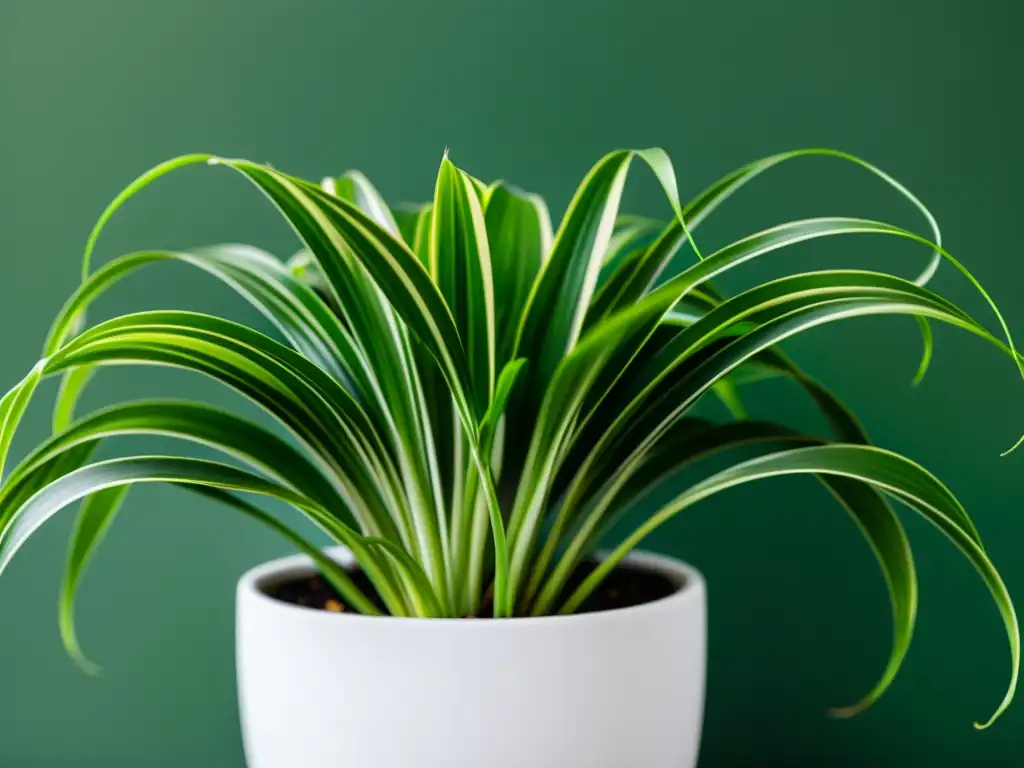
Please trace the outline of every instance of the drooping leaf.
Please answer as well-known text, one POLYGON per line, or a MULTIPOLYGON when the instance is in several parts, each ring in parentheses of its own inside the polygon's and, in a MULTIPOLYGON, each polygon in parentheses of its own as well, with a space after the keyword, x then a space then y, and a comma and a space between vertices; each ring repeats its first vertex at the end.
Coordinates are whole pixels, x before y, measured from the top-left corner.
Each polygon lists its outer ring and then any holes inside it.
POLYGON ((71 536, 61 588, 59 603, 59 626, 63 645, 74 662, 89 674, 99 674, 100 668, 89 660, 82 651, 75 626, 75 601, 81 578, 94 550, 98 546, 122 504, 129 487, 125 485, 100 490, 85 498, 71 536))
MULTIPOLYGON (((606 521, 590 520, 574 533, 568 549, 578 551, 590 549, 600 540, 601 533, 616 519, 645 500, 656 489, 668 487, 681 471, 694 463, 719 453, 757 446, 766 454, 789 448, 823 445, 824 441, 772 423, 745 421, 719 425, 692 419, 682 419, 675 424, 644 458, 641 467, 617 493, 610 507, 613 516, 606 521)), ((878 699, 892 682, 908 650, 915 622, 917 603, 917 581, 909 543, 902 525, 889 504, 872 486, 848 477, 825 474, 815 476, 847 511, 863 533, 881 567, 891 601, 893 616, 893 641, 889 660, 878 682, 849 713, 865 708, 878 699)), ((824 411, 831 414, 830 420, 840 433, 865 445, 866 437, 838 401, 830 400, 830 393, 823 389, 819 394, 824 411)), ((549 610, 550 603, 542 602, 533 607, 535 614, 549 610)), ((560 567, 571 568, 571 558, 560 567)))
MULTIPOLYGON (((774 315, 693 365, 680 368, 678 379, 669 375, 674 366, 687 361, 692 353, 721 330, 730 327, 746 311, 743 307, 763 306, 760 300, 778 290, 785 294, 784 286, 802 278, 796 277, 754 289, 727 302, 681 334, 676 346, 651 368, 657 372, 651 380, 641 376, 638 381, 646 382, 644 391, 634 396, 627 394, 615 422, 606 429, 579 471, 560 514, 567 518, 587 484, 607 479, 606 468, 614 466, 617 476, 625 477, 633 465, 640 461, 646 447, 653 443, 669 424, 685 412, 718 380, 758 353, 793 335, 835 320, 872 314, 915 314, 940 320, 977 332, 979 326, 957 313, 951 312, 939 302, 933 304, 925 289, 917 288, 877 292, 874 288, 850 298, 815 297, 813 293, 781 303, 774 307, 774 315), (617 447, 629 446, 626 457, 617 447), (606 452, 605 446, 616 446, 612 452, 606 452)), ((777 300, 769 298, 769 305, 777 300)))
MULTIPOLYGON (((720 205, 739 189, 766 171, 791 160, 806 157, 828 157, 837 158, 863 168, 892 188, 922 214, 929 227, 930 239, 941 246, 941 234, 937 223, 930 211, 914 194, 890 175, 859 157, 830 149, 805 149, 768 156, 733 171, 715 182, 682 208, 682 218, 690 231, 694 230, 720 205)), ((687 238, 687 234, 678 218, 668 224, 655 242, 629 262, 623 263, 605 283, 590 310, 592 321, 596 322, 610 313, 637 300, 652 289, 687 238)), ((916 281, 920 285, 925 285, 935 273, 943 257, 936 250, 916 281)))
MULTIPOLYGON (((717 382, 751 358, 791 335, 841 318, 879 313, 904 313, 942 320, 987 337, 987 332, 963 314, 927 290, 889 275, 883 280, 868 272, 858 287, 857 274, 816 273, 787 278, 757 287, 728 301, 685 330, 649 362, 650 374, 638 374, 634 385, 627 384, 621 401, 613 407, 614 419, 602 425, 587 458, 581 462, 561 504, 547 542, 537 557, 527 589, 527 600, 538 589, 560 537, 592 486, 611 482, 612 493, 605 494, 604 502, 589 509, 587 528, 597 527, 617 489, 614 483, 625 483, 642 461, 644 454, 674 421, 689 410, 717 382), (722 333, 753 316, 759 320, 732 342, 710 350, 703 359, 694 355, 722 333), (678 366, 679 377, 669 375, 678 366)), ((629 337, 621 329, 640 326, 648 321, 639 311, 648 302, 641 302, 598 327, 565 365, 593 367, 596 360, 614 353, 614 345, 629 337)), ((535 537, 540 521, 539 506, 523 513, 518 505, 509 526, 513 545, 513 584, 517 584, 527 559, 524 553, 532 550, 532 538, 518 542, 520 519, 527 520, 526 536, 535 537)), ((558 574, 547 583, 547 600, 556 595, 579 553, 575 548, 558 574)), ((538 479, 541 492, 548 493, 549 473, 538 479)), ((558 422, 575 418, 575 414, 553 411, 558 422)))
POLYGON ((236 324, 196 313, 150 312, 110 320, 81 334, 46 361, 47 376, 83 365, 105 365, 139 363, 183 367, 216 378, 259 403, 283 422, 299 439, 329 465, 339 481, 347 487, 354 515, 371 535, 388 530, 387 516, 394 513, 400 526, 403 522, 400 516, 403 507, 395 501, 394 476, 379 445, 374 449, 375 433, 343 387, 316 366, 277 342, 236 324))
MULTIPOLYGON (((13 496, 6 496, 0 506, 0 573, 4 570, 31 533, 62 509, 77 500, 111 488, 139 483, 158 482, 198 485, 270 496, 311 511, 315 508, 304 497, 277 484, 228 465, 204 460, 172 457, 134 457, 95 463, 75 470, 52 481, 18 507, 9 503, 13 496)), ((346 599, 362 612, 375 613, 376 609, 350 581, 338 581, 346 599)), ((336 521, 329 524, 333 533, 341 533, 345 544, 357 551, 364 550, 359 536, 336 521)), ((375 563, 369 556, 363 564, 370 572, 375 563)), ((23 482, 32 482, 28 475, 23 482)))
MULTIPOLYGON (((643 523, 596 568, 564 604, 561 611, 569 612, 581 602, 610 570, 649 533, 671 517, 701 500, 728 488, 759 479, 789 474, 811 473, 849 478, 877 487, 913 508, 942 531, 978 570, 993 596, 1004 622, 1011 650, 1011 678, 1006 694, 989 720, 976 727, 987 727, 1003 713, 1013 697, 1019 672, 1020 648, 1019 630, 1013 604, 1002 580, 980 545, 957 521, 960 510, 946 502, 953 495, 932 476, 905 458, 875 447, 837 444, 786 450, 737 464, 686 490, 643 523)), ((871 701, 866 700, 852 707, 833 710, 839 716, 853 714, 871 701)), ((881 693, 876 689, 869 694, 869 700, 881 693)))

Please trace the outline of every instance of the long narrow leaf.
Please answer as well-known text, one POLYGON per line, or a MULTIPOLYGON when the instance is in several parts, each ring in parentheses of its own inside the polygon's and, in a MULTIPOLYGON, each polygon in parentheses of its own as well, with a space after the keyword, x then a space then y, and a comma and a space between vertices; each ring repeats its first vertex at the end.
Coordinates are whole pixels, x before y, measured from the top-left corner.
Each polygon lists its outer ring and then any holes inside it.
POLYGON ((492 186, 485 214, 486 227, 491 256, 495 297, 496 369, 500 371, 512 357, 516 334, 531 289, 552 248, 553 237, 548 209, 539 197, 523 193, 505 184, 497 184, 492 186))
MULTIPOLYGON (((538 588, 562 531, 567 526, 590 484, 609 481, 623 483, 668 426, 691 407, 713 384, 755 355, 796 333, 837 319, 873 313, 906 313, 939 319, 976 332, 987 333, 958 311, 950 310, 942 300, 933 300, 931 293, 906 281, 902 290, 893 282, 890 287, 880 288, 873 277, 865 281, 865 288, 849 287, 856 298, 834 299, 827 290, 822 297, 802 287, 802 279, 813 285, 819 278, 799 276, 764 285, 732 299, 683 332, 675 350, 651 369, 657 372, 653 379, 639 377, 647 389, 635 396, 627 395, 616 411, 616 419, 602 431, 588 457, 580 466, 564 500, 549 539, 536 561, 528 588, 528 595, 538 588), (666 380, 667 373, 718 334, 746 318, 774 307, 774 319, 764 323, 695 365, 683 369, 678 383, 661 385, 650 382, 666 380), (626 453, 618 448, 627 445, 626 453)), ((578 550, 567 555, 546 589, 547 594, 542 603, 551 599, 567 576, 578 550)), ((603 348, 602 354, 608 354, 607 347, 620 335, 608 332, 608 336, 594 333, 594 348, 603 348)), ((600 504, 588 513, 597 522, 606 511, 600 504)), ((530 533, 535 531, 539 522, 536 511, 531 514, 530 533)), ((846 276, 833 282, 837 287, 853 277, 846 276)), ((580 354, 580 364, 592 365, 580 354)))
MULTIPOLYGON (((928 208, 902 184, 881 169, 854 155, 829 149, 812 148, 782 153, 766 157, 735 170, 715 182, 682 208, 682 217, 690 231, 694 230, 721 204, 740 188, 766 171, 793 159, 816 156, 837 158, 863 168, 892 188, 922 214, 928 224, 930 239, 941 246, 941 233, 934 217, 928 208)), ((630 304, 652 289, 654 285, 688 237, 679 220, 672 220, 656 241, 630 262, 624 264, 606 281, 591 307, 589 321, 596 322, 617 309, 630 304)), ((925 285, 935 273, 942 259, 941 254, 936 250, 916 281, 920 285, 925 285)))
POLYGON ((59 598, 59 624, 62 641, 66 650, 74 662, 89 674, 98 674, 101 669, 86 657, 81 648, 75 625, 75 601, 81 578, 93 552, 102 539, 117 513, 129 488, 125 485, 105 489, 88 496, 83 503, 71 536, 59 598))
POLYGON ((483 210, 476 189, 466 174, 455 167, 445 154, 437 178, 432 214, 429 260, 431 274, 453 316, 469 361, 472 385, 477 398, 476 412, 482 414, 489 402, 495 376, 495 303, 490 250, 483 210))
MULTIPOLYGON (((276 498, 304 509, 312 509, 310 502, 304 497, 277 484, 231 466, 203 460, 168 457, 135 457, 95 463, 74 471, 55 480, 38 491, 23 505, 16 508, 7 503, 0 506, 0 573, 4 570, 14 555, 31 534, 57 512, 77 500, 104 490, 131 484, 151 482, 169 482, 181 484, 194 484, 227 490, 243 491, 276 498)), ((375 614, 376 610, 349 581, 345 586, 345 598, 362 611, 375 614)), ((347 545, 363 550, 359 537, 353 533, 345 535, 347 545)), ((345 529, 339 524, 331 527, 336 532, 345 529)))
MULTIPOLYGON (((1003 713, 1013 697, 1018 677, 1020 657, 1020 636, 1013 604, 999 575, 980 546, 957 522, 958 510, 942 501, 952 495, 931 476, 903 457, 874 447, 845 445, 830 445, 789 450, 737 464, 688 489, 641 525, 590 574, 562 607, 562 611, 569 612, 582 601, 610 570, 649 533, 671 517, 701 500, 728 488, 758 479, 789 474, 814 473, 850 478, 878 487, 909 505, 937 527, 958 547, 979 572, 992 594, 1006 627, 1011 653, 1011 678, 1006 694, 994 714, 978 728, 988 727, 1003 713)), ((834 710, 836 715, 846 716, 863 707, 862 703, 853 707, 834 710)))

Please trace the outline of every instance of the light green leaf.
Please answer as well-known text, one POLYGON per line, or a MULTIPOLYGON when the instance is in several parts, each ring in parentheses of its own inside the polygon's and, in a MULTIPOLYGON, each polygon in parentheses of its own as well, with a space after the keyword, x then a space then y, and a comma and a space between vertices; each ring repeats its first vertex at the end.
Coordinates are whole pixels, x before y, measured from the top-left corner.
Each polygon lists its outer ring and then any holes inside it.
MULTIPOLYGON (((315 507, 304 497, 277 484, 231 466, 203 460, 171 457, 135 457, 100 462, 77 469, 51 482, 36 493, 21 506, 12 506, 9 495, 0 506, 0 573, 6 568, 13 556, 35 530, 63 508, 77 500, 108 489, 137 483, 160 482, 207 486, 224 490, 234 490, 270 496, 310 511, 315 507)), ((344 584, 343 596, 362 612, 372 613, 378 612, 350 581, 344 584)), ((332 533, 342 532, 346 546, 354 546, 355 551, 364 551, 360 538, 339 523, 333 523, 332 533)), ((371 568, 374 562, 368 557, 363 563, 365 567, 371 568)))
MULTIPOLYGON (((574 534, 570 549, 593 547, 600 539, 603 530, 658 488, 669 487, 681 470, 712 455, 740 448, 758 447, 765 454, 784 449, 825 444, 823 440, 803 435, 780 425, 755 421, 718 425, 688 418, 677 421, 645 456, 641 467, 616 494, 610 507, 615 513, 606 521, 590 521, 574 534)), ((915 622, 917 603, 917 581, 909 543, 898 517, 883 497, 869 485, 847 477, 826 474, 815 476, 849 513, 864 535, 879 563, 887 586, 893 613, 893 642, 889 660, 878 682, 847 714, 867 708, 883 694, 894 678, 908 650, 915 622)), ((822 390, 823 410, 830 414, 839 431, 857 439, 866 438, 838 401, 829 401, 827 390, 822 390)), ((534 613, 546 610, 546 604, 538 604, 534 613)))
POLYGON ((405 524, 400 515, 403 508, 395 502, 393 472, 372 428, 344 388, 327 374, 283 345, 242 326, 201 314, 173 312, 149 312, 118 318, 91 328, 66 345, 46 363, 47 376, 83 365, 138 363, 182 367, 216 378, 259 403, 276 417, 328 466, 346 491, 356 517, 367 532, 374 536, 405 524), (389 513, 397 516, 393 525, 389 520, 389 513))
MULTIPOLYGON (((837 319, 881 313, 904 313, 942 320, 987 337, 987 332, 947 302, 908 281, 872 273, 841 272, 800 275, 765 284, 729 300, 680 333, 645 364, 644 369, 625 381, 621 396, 610 404, 611 422, 601 423, 587 458, 581 462, 563 500, 548 539, 535 562, 525 598, 529 601, 540 585, 559 539, 592 487, 608 482, 613 491, 589 511, 584 527, 593 530, 605 514, 617 484, 626 482, 645 454, 673 422, 685 413, 717 382, 751 358, 792 335, 837 319), (746 321, 752 323, 735 341, 719 348, 709 347, 704 359, 694 355, 715 339, 727 340, 730 330, 746 321)), ((628 331, 647 322, 641 311, 647 300, 599 325, 565 367, 601 367, 596 361, 614 353, 614 347, 630 337, 628 331)), ((555 597, 574 565, 580 549, 571 548, 549 581, 539 605, 543 606, 555 597)), ((513 579, 526 564, 526 556, 515 557, 518 545, 529 551, 531 544, 518 542, 517 508, 509 525, 513 545, 513 579)), ((540 513, 536 507, 526 515, 528 536, 536 536, 540 513)), ((556 420, 565 421, 576 416, 555 410, 556 420)), ((549 474, 537 480, 550 483, 549 474)))
POLYGON ((498 422, 503 416, 515 384, 528 362, 523 357, 507 363, 501 372, 497 383, 492 401, 481 422, 480 438, 485 454, 489 454, 498 422))
MULTIPOLYGON (((931 475, 901 456, 874 447, 836 444, 783 451, 737 464, 686 490, 641 525, 596 568, 562 606, 562 612, 569 612, 581 602, 616 564, 650 532, 679 512, 718 492, 753 480, 790 474, 812 473, 833 475, 867 483, 882 490, 910 506, 941 530, 977 569, 991 592, 1004 621, 1011 652, 1011 679, 1006 695, 989 720, 977 727, 988 727, 1003 713, 1013 697, 1019 672, 1020 638, 1014 607, 1003 582, 980 545, 958 522, 960 510, 947 502, 953 495, 931 475)), ((866 703, 862 702, 854 707, 833 710, 836 715, 845 716, 858 712, 866 703)), ((868 697, 877 696, 877 687, 868 697)))
POLYGON ((497 337, 496 367, 499 371, 511 358, 519 325, 531 288, 551 250, 553 238, 548 210, 542 199, 536 196, 524 193, 506 184, 493 184, 485 214, 487 234, 490 247, 495 297, 495 324, 497 337))
POLYGON ((45 361, 40 361, 22 381, 8 392, 0 401, 0 478, 2 478, 7 456, 12 442, 23 415, 39 382, 44 375, 45 361))
MULTIPOLYGON (((683 206, 678 218, 669 223, 655 242, 636 258, 624 263, 605 282, 590 311, 594 322, 617 309, 631 304, 652 289, 688 236, 680 222, 684 221, 691 232, 736 191, 766 171, 794 159, 806 157, 832 157, 859 166, 884 182, 910 203, 926 219, 931 240, 941 246, 941 233, 934 217, 928 208, 902 184, 881 169, 854 155, 829 149, 812 148, 782 153, 766 157, 735 170, 712 184, 693 200, 683 206)), ((934 274, 942 260, 942 254, 936 249, 929 262, 915 282, 924 286, 934 274)))
POLYGON ((417 231, 420 227, 421 221, 424 217, 430 218, 429 205, 399 205, 391 210, 403 242, 418 255, 420 251, 416 248, 417 236, 417 231))
POLYGON ((716 396, 734 418, 739 419, 747 419, 748 413, 738 389, 737 385, 730 378, 726 377, 716 382, 712 388, 716 396))
POLYGON ((531 362, 527 387, 537 399, 546 389, 558 365, 575 344, 582 329, 586 310, 595 289, 602 261, 611 237, 632 154, 624 151, 608 154, 591 170, 578 189, 555 236, 550 258, 545 262, 529 296, 522 318, 513 355, 527 358, 531 362))
POLYGON ((432 212, 429 257, 430 272, 452 314, 469 361, 472 385, 477 398, 475 411, 482 414, 490 399, 495 377, 495 304, 490 249, 482 205, 470 177, 454 166, 446 155, 442 160, 436 183, 432 212))
POLYGON ((329 193, 350 202, 373 219, 378 224, 383 227, 392 235, 399 235, 400 231, 394 216, 383 197, 364 174, 358 171, 350 170, 337 179, 326 178, 321 186, 329 193))
POLYGON ((62 641, 67 652, 75 663, 87 673, 94 675, 99 674, 100 668, 86 657, 81 648, 76 629, 74 616, 76 595, 81 578, 94 550, 98 546, 117 513, 129 488, 128 484, 105 489, 88 496, 83 503, 71 536, 59 601, 59 624, 62 641))

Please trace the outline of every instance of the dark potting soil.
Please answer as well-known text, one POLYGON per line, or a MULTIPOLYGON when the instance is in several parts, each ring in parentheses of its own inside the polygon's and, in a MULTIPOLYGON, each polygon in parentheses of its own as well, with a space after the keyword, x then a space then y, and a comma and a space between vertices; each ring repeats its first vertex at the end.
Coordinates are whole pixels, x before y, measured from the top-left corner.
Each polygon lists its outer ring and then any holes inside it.
MULTIPOLYGON (((649 570, 628 565, 619 565, 577 610, 576 613, 598 612, 640 605, 666 597, 678 590, 676 584, 665 576, 649 570)), ((333 612, 348 612, 352 610, 328 582, 319 574, 285 580, 264 586, 265 593, 276 599, 293 604, 333 612)), ((384 607, 370 581, 362 571, 354 569, 349 572, 354 583, 384 611, 384 607)), ((596 562, 581 563, 568 583, 563 597, 567 597, 596 568, 596 562)), ((492 607, 489 595, 479 615, 485 617, 491 615, 492 607)))

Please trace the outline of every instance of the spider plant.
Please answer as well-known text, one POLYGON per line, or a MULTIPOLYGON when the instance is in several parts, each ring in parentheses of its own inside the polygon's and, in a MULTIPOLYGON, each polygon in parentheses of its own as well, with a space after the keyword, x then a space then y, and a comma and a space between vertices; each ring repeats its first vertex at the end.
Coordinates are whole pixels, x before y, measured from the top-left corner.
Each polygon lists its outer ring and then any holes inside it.
POLYGON ((33 392, 44 377, 61 376, 50 437, 7 474, 0 489, 0 570, 44 520, 80 499, 60 600, 60 628, 67 651, 88 669, 73 627, 73 603, 82 572, 132 484, 167 482, 221 502, 277 531, 309 556, 352 608, 368 614, 455 618, 487 612, 502 618, 573 612, 644 537, 672 516, 725 489, 764 478, 807 473, 821 482, 856 522, 877 557, 890 592, 894 631, 890 658, 879 680, 858 704, 835 711, 846 716, 869 706, 890 685, 907 651, 915 621, 917 582, 907 536, 889 501, 904 503, 938 527, 979 571, 1004 619, 1012 657, 1011 684, 987 726, 1010 704, 1017 678, 1020 640, 1014 608, 969 516, 947 487, 912 460, 872 445, 858 421, 827 388, 800 369, 778 346, 789 337, 837 320, 879 314, 910 315, 918 321, 924 339, 923 376, 931 353, 931 320, 955 325, 999 347, 1024 371, 1005 321, 981 285, 941 246, 939 230, 927 208, 894 178, 859 158, 818 148, 775 155, 738 168, 683 204, 668 155, 655 149, 613 152, 600 159, 582 181, 555 233, 543 200, 503 182, 485 183, 455 167, 444 153, 431 204, 392 210, 364 176, 355 172, 314 183, 257 163, 198 154, 171 159, 138 178, 107 207, 87 242, 82 283, 53 323, 40 361, 0 402, 0 468, 33 392), (179 168, 198 164, 221 166, 243 175, 268 197, 300 238, 304 248, 287 263, 250 246, 229 245, 182 251, 145 250, 123 256, 92 272, 89 261, 100 232, 119 207, 151 182, 179 168), (884 222, 854 218, 792 220, 703 254, 692 235, 701 223, 748 181, 790 160, 810 156, 838 158, 863 168, 915 205, 931 228, 927 237, 884 222), (85 309, 121 277, 168 259, 186 262, 229 284, 277 326, 277 339, 221 317, 184 311, 146 311, 88 326, 85 309), (711 280, 756 258, 772 258, 796 243, 842 235, 899 238, 928 250, 928 265, 916 280, 864 270, 829 270, 787 275, 730 296, 717 292, 711 280), (131 401, 76 418, 75 403, 97 368, 122 364, 180 367, 222 382, 261 406, 277 424, 277 429, 195 402, 131 401), (738 389, 763 377, 784 377, 805 393, 830 426, 831 437, 744 418, 738 389), (309 540, 253 503, 254 495, 286 502, 351 551, 377 592, 370 596, 309 540), (177 455, 133 455, 94 463, 92 453, 107 438, 140 433, 168 436, 219 449, 231 462, 177 455), (626 173, 636 162, 650 166, 675 213, 667 224, 619 214, 626 173), (943 260, 959 270, 989 303, 1002 332, 997 335, 925 285, 943 260), (666 487, 675 491, 577 585, 569 579, 614 520, 666 487), (723 399, 736 418, 719 424, 693 411, 708 393, 723 399), (732 460, 680 489, 678 473, 722 453, 732 460))

